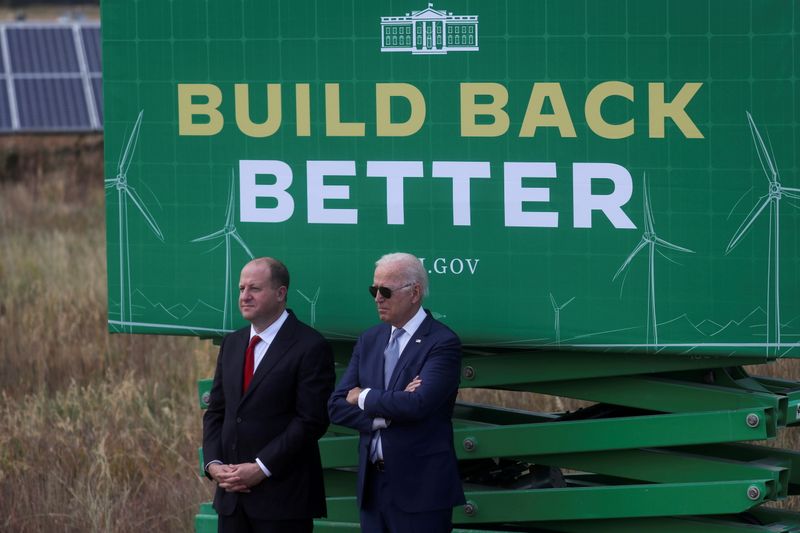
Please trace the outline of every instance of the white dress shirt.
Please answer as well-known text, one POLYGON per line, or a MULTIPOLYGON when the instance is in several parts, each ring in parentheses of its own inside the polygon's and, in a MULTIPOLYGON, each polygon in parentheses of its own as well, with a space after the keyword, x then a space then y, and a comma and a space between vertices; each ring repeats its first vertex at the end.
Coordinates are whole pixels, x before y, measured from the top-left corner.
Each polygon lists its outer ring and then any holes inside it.
POLYGON ((285 309, 282 314, 269 326, 261 332, 257 332, 254 326, 251 324, 249 341, 255 336, 259 336, 262 340, 255 348, 254 353, 254 374, 259 365, 278 332, 288 317, 288 313, 285 309))

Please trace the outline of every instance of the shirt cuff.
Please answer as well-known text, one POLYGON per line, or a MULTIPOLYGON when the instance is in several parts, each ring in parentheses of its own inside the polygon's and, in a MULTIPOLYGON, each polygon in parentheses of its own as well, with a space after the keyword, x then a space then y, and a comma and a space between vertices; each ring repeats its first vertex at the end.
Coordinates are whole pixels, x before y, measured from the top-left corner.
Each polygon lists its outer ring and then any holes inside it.
POLYGON ((271 473, 267 467, 259 460, 261 459, 256 458, 255 461, 262 471, 266 476, 267 477, 271 477, 271 473))
POLYGON ((381 417, 377 417, 373 419, 372 424, 372 429, 373 431, 387 428, 389 424, 385 418, 381 417))
POLYGON ((364 388, 359 395, 358 400, 358 407, 362 410, 366 409, 365 408, 365 402, 366 396, 371 390, 371 388, 364 388))
POLYGON ((215 464, 223 464, 221 461, 217 460, 212 460, 207 463, 204 468, 205 472, 208 472, 208 469, 210 465, 215 464))

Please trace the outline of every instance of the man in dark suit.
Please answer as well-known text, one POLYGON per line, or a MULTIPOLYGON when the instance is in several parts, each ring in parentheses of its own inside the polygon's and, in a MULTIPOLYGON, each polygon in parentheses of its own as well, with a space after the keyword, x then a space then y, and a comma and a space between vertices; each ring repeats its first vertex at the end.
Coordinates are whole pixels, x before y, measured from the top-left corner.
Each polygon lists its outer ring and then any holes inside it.
POLYGON ((221 343, 208 409, 204 416, 203 447, 207 476, 218 483, 213 504, 219 516, 219 531, 225 533, 311 532, 314 518, 326 515, 321 459, 317 442, 328 426, 326 403, 335 382, 333 358, 330 346, 318 332, 302 323, 286 307, 289 273, 281 262, 271 258, 259 258, 248 263, 241 272, 239 305, 242 316, 252 324, 226 336, 221 343))
POLYGON ((465 502, 453 444, 452 415, 460 377, 461 345, 456 334, 424 311, 421 306, 428 289, 427 273, 418 259, 409 253, 387 254, 376 262, 373 285, 369 289, 375 301, 382 323, 364 332, 357 341, 349 364, 328 404, 331 422, 359 430, 359 468, 357 490, 362 530, 367 533, 439 532, 450 531, 452 507, 465 502))

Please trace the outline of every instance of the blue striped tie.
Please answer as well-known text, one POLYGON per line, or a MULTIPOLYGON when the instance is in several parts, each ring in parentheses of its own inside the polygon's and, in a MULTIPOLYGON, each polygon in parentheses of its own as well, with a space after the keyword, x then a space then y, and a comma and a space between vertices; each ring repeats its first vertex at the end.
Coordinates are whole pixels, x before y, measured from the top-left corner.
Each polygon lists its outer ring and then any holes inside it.
MULTIPOLYGON (((393 372, 399 359, 400 354, 399 345, 399 337, 405 332, 403 328, 398 328, 393 331, 389 342, 384 351, 384 389, 388 390, 389 385, 391 378, 393 372)), ((373 432, 372 439, 370 443, 370 461, 374 462, 380 459, 378 452, 381 430, 377 430, 373 432)))
POLYGON ((388 389, 392 374, 399 359, 400 354, 399 345, 399 337, 405 332, 403 328, 396 328, 392 333, 391 338, 384 352, 384 388, 388 390, 388 389))

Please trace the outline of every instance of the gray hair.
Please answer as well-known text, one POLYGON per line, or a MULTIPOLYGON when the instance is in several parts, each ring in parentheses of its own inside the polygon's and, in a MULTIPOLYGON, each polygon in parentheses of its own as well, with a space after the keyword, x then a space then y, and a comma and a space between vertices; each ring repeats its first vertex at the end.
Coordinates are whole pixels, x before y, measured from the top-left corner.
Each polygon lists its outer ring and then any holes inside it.
POLYGON ((376 267, 392 267, 400 273, 406 283, 416 283, 420 285, 422 296, 427 297, 429 293, 428 275, 421 261, 414 255, 407 253, 398 252, 384 255, 375 263, 376 267))

